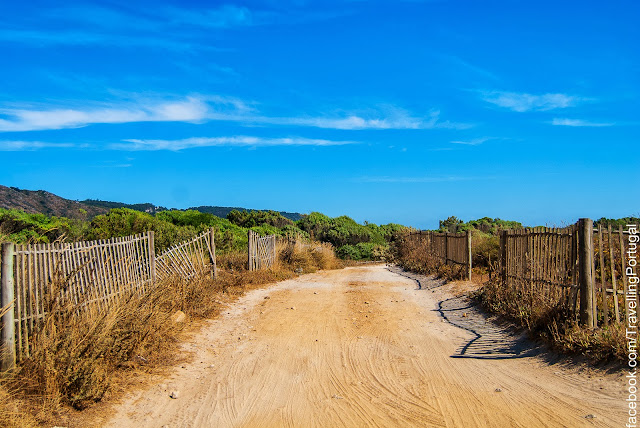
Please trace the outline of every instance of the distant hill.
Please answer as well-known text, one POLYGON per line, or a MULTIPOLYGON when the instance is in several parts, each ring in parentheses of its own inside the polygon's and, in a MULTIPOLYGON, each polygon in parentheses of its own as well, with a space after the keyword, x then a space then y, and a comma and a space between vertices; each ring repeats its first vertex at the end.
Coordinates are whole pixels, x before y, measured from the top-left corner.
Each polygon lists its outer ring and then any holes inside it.
POLYGON ((76 201, 63 198, 49 192, 42 190, 25 190, 14 187, 8 187, 0 185, 0 208, 9 209, 18 209, 30 213, 41 213, 53 216, 62 216, 70 218, 75 218, 92 217, 109 212, 108 208, 93 206, 76 201), (83 209, 86 213, 82 212, 83 209))
MULTIPOLYGON (((160 206, 156 206, 150 203, 128 204, 120 202, 106 201, 91 199, 80 201, 69 200, 43 190, 26 190, 13 187, 0 186, 0 208, 21 210, 31 213, 41 213, 55 216, 73 218, 91 218, 105 213, 114 208, 127 208, 153 214, 157 212, 167 210, 167 208, 160 206)), ((251 209, 236 207, 204 206, 188 208, 189 209, 212 214, 224 219, 231 210, 251 211, 251 209)), ((301 213, 279 212, 285 217, 295 221, 301 218, 301 213)))

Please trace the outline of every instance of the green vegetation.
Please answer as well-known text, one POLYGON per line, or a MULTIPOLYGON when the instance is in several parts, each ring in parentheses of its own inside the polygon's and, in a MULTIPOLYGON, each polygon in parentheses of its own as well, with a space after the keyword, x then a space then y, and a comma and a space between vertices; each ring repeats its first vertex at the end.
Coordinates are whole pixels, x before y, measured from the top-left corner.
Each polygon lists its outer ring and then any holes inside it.
POLYGON ((300 220, 294 221, 275 211, 245 211, 233 210, 224 218, 194 210, 167 210, 151 214, 128 208, 113 208, 106 214, 96 216, 91 220, 73 219, 36 214, 27 214, 21 211, 0 209, 0 238, 18 243, 46 243, 50 242, 104 239, 154 231, 157 251, 161 251, 177 243, 213 227, 216 231, 216 248, 221 253, 244 249, 247 244, 247 230, 251 229, 263 235, 273 234, 284 237, 298 237, 331 243, 341 258, 356 260, 382 259, 389 248, 389 243, 404 226, 393 224, 379 226, 371 223, 361 224, 346 216, 334 218, 318 213, 304 214, 300 220))
POLYGON ((12 210, 0 209, 0 238, 18 243, 47 243, 59 240, 74 240, 82 238, 88 227, 87 222, 61 217, 50 216, 43 214, 31 214, 16 210, 12 210))
POLYGON ((439 231, 444 232, 463 232, 469 230, 478 230, 485 233, 496 234, 498 230, 522 228, 524 226, 520 223, 515 221, 500 220, 502 219, 496 218, 485 217, 475 220, 471 220, 466 223, 454 216, 452 216, 444 220, 439 220, 439 231))
POLYGON ((147 212, 157 212, 162 211, 168 208, 162 207, 155 207, 152 203, 129 204, 122 203, 118 202, 105 201, 94 199, 88 199, 80 202, 86 205, 109 209, 122 208, 126 208, 138 211, 147 212))
POLYGON ((297 225, 313 239, 330 243, 336 247, 338 255, 343 258, 349 258, 354 260, 369 259, 380 259, 386 252, 390 243, 400 231, 407 229, 406 227, 398 224, 376 225, 371 223, 359 224, 347 216, 332 218, 320 213, 314 212, 308 215, 304 215, 297 225))
POLYGON ((626 217, 618 219, 609 219, 603 217, 594 221, 594 227, 598 227, 600 225, 606 229, 609 225, 614 229, 618 229, 619 227, 626 228, 626 225, 631 224, 640 225, 640 217, 626 217))

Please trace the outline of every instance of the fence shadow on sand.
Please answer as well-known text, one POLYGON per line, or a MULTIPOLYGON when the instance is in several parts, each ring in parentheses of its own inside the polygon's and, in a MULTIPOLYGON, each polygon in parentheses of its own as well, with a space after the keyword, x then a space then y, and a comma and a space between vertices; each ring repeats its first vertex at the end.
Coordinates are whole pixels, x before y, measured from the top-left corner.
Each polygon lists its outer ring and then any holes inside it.
MULTIPOLYGON (((482 311, 475 302, 465 296, 461 296, 439 300, 435 309, 447 322, 474 335, 472 339, 461 344, 451 358, 498 359, 510 359, 536 356, 544 353, 545 347, 530 340, 524 334, 515 332, 513 328, 507 325, 503 326, 482 311)), ((416 281, 418 290, 434 291, 443 286, 445 282, 434 278, 405 271, 397 267, 388 267, 390 271, 416 281)))

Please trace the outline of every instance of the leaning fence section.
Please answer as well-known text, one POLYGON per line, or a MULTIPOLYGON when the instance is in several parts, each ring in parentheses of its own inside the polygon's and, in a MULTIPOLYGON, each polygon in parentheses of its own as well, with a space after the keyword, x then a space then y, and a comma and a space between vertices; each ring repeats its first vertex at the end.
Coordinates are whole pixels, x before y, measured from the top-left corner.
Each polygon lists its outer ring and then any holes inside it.
POLYGON ((156 258, 154 244, 154 232, 110 239, 70 243, 16 245, 12 243, 3 243, 0 276, 0 313, 2 317, 2 326, 0 330, 0 370, 10 369, 33 352, 32 338, 47 314, 56 309, 69 306, 79 315, 85 313, 102 313, 108 310, 113 301, 132 292, 144 293, 159 280, 175 275, 188 279, 196 275, 210 272, 215 276, 216 271, 214 230, 210 229, 198 236, 175 246, 156 258))
MULTIPOLYGON (((135 290, 144 291, 152 281, 150 239, 151 234, 142 234, 133 236, 103 240, 69 243, 12 245, 11 251, 4 254, 13 260, 6 260, 7 264, 12 264, 12 281, 14 308, 13 315, 16 359, 20 360, 30 355, 32 345, 30 339, 49 310, 51 306, 71 305, 79 311, 100 311, 105 309, 122 294, 135 290)), ((3 282, 8 281, 7 275, 3 271, 3 282)), ((10 292, 3 287, 3 295, 10 292)))
POLYGON ((216 273, 215 242, 214 229, 210 229, 192 239, 171 247, 155 259, 155 266, 157 278, 161 280, 172 276, 176 276, 185 279, 189 279, 199 275, 203 275, 210 272, 214 277, 216 273))
POLYGON ((512 292, 515 298, 520 300, 519 304, 532 308, 536 307, 551 308, 561 306, 575 312, 578 294, 578 273, 577 232, 575 225, 562 229, 558 228, 538 227, 519 230, 506 230, 501 232, 500 240, 501 262, 501 273, 503 287, 512 292))
POLYGON ((249 229, 248 234, 248 270, 252 271, 272 267, 276 260, 276 235, 271 235, 262 237, 257 233, 249 229))
POLYGON ((440 232, 428 231, 418 231, 409 234, 409 239, 414 241, 416 245, 421 248, 422 256, 426 262, 437 265, 457 265, 461 267, 464 274, 468 279, 471 279, 472 266, 471 247, 471 235, 470 231, 463 233, 440 232))

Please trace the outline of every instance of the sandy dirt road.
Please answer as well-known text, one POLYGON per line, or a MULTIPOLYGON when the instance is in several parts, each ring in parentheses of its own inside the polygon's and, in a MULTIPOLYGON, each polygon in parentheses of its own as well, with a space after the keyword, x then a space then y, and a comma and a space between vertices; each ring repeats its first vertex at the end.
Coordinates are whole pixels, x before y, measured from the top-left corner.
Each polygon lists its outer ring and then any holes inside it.
POLYGON ((184 346, 195 355, 192 362, 175 368, 172 375, 146 390, 134 393, 115 408, 115 415, 105 426, 119 427, 451 427, 541 427, 624 426, 623 375, 606 375, 553 362, 539 353, 520 352, 514 340, 497 331, 483 337, 443 319, 443 313, 454 323, 474 318, 466 307, 446 307, 448 296, 443 288, 417 289, 417 282, 392 272, 380 264, 308 275, 247 294, 184 346), (176 400, 168 396, 177 390, 176 400))

